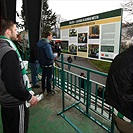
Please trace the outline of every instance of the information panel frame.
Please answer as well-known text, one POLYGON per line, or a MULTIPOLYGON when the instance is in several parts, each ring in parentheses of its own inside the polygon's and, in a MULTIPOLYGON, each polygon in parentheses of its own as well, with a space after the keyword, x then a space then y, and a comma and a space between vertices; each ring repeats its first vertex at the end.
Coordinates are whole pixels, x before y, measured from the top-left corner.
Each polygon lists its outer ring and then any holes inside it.
POLYGON ((74 55, 81 57, 99 60, 110 61, 114 59, 117 54, 119 54, 120 50, 121 39, 122 25, 122 20, 123 10, 122 8, 114 10, 105 12, 104 13, 96 14, 89 16, 72 20, 61 22, 60 27, 60 32, 61 38, 62 44, 61 42, 62 53, 74 55))

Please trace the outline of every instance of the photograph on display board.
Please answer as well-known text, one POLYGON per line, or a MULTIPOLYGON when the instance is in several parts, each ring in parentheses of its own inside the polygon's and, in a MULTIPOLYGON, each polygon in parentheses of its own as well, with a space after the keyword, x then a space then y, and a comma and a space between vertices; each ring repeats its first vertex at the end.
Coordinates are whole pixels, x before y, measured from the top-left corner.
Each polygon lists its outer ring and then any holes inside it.
POLYGON ((99 32, 100 28, 99 30, 99 25, 97 25, 89 27, 89 39, 99 39, 99 35, 100 31, 99 32))
POLYGON ((88 47, 88 57, 99 58, 99 44, 89 44, 88 47))
POLYGON ((77 36, 77 30, 75 29, 69 29, 69 37, 73 37, 77 36))
POLYGON ((78 51, 81 52, 87 52, 87 43, 85 44, 79 44, 78 47, 78 51))
POLYGON ((61 44, 61 52, 64 53, 68 53, 68 41, 63 41, 62 39, 61 44))
POLYGON ((68 48, 68 49, 69 52, 67 53, 77 55, 77 46, 73 44, 70 44, 68 48))
POLYGON ((87 33, 78 33, 78 43, 87 43, 87 33))

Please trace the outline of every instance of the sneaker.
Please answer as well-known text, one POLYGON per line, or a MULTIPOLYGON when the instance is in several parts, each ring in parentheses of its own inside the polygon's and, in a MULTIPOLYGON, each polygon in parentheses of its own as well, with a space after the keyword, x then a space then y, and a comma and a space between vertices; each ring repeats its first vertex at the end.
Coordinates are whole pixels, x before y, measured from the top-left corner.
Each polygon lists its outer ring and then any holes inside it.
POLYGON ((40 85, 36 84, 37 85, 33 85, 32 88, 40 88, 40 85))
POLYGON ((47 96, 49 96, 55 94, 55 91, 52 91, 48 93, 47 96))

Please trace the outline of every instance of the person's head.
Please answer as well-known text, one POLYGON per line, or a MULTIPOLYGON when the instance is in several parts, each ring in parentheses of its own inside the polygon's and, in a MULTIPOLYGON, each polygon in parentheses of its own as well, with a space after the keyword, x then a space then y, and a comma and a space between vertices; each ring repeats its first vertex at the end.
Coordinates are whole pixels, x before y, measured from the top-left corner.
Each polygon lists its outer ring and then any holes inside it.
POLYGON ((16 25, 13 21, 4 19, 1 19, 0 22, 1 20, 0 25, 0 35, 3 36, 4 36, 12 40, 17 40, 17 33, 18 35, 16 25))
POLYGON ((52 39, 52 32, 48 31, 44 33, 43 32, 43 37, 48 39, 50 42, 52 39))
POLYGON ((99 86, 98 91, 102 91, 102 87, 100 87, 99 86))
POLYGON ((82 36, 85 37, 85 35, 86 34, 82 33, 82 36))
POLYGON ((84 73, 81 73, 80 76, 84 76, 84 73))

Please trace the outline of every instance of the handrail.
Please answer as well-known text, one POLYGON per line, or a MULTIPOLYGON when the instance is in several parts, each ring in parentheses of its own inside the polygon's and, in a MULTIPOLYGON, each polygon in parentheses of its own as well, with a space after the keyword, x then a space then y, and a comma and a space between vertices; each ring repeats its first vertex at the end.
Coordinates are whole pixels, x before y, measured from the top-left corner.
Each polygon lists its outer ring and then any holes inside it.
POLYGON ((105 84, 99 82, 91 79, 91 74, 99 75, 105 78, 107 77, 107 74, 99 71, 88 68, 82 67, 83 66, 78 66, 74 64, 65 62, 64 59, 63 54, 61 54, 61 60, 59 60, 55 61, 61 64, 61 67, 54 67, 54 80, 55 86, 58 86, 62 91, 62 111, 61 111, 57 114, 60 115, 73 127, 74 127, 77 132, 81 133, 82 131, 71 122, 63 113, 73 107, 74 107, 91 119, 103 128, 109 132, 114 133, 114 124, 112 120, 112 107, 105 103, 104 94, 105 88, 105 84), (65 70, 64 67, 66 65, 70 65, 75 68, 77 68, 81 71, 82 70, 86 71, 87 75, 87 76, 88 77, 84 78, 79 75, 69 71, 65 70), (69 106, 70 107, 65 107, 65 93, 69 94, 69 96, 73 98, 78 101, 74 104, 69 106), (111 124, 107 124, 109 125, 103 123, 101 119, 101 121, 95 117, 90 114, 90 112, 93 113, 91 112, 98 114, 100 118, 104 119, 104 120, 111 124), (84 79, 84 82, 85 88, 81 88, 81 79, 84 79), (99 97, 98 90, 100 86, 102 88, 102 92, 100 96, 99 97), (77 105, 81 104, 87 108, 84 110, 79 106, 77 105))

